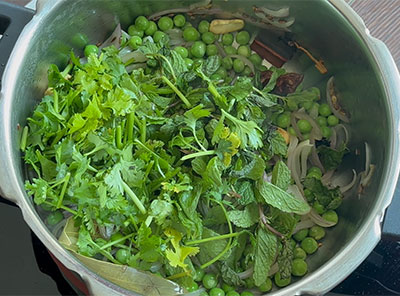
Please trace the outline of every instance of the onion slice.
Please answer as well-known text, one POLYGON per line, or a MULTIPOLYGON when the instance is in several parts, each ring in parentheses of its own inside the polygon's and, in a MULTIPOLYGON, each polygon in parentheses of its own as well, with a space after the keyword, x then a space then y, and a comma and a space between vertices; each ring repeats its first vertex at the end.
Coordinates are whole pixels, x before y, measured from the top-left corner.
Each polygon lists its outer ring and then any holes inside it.
POLYGON ((266 15, 277 18, 283 18, 288 17, 290 13, 290 9, 288 6, 284 7, 281 8, 277 10, 273 10, 265 7, 258 7, 254 6, 253 9, 256 13, 256 11, 260 11, 264 13, 266 15))
POLYGON ((113 45, 117 48, 119 48, 121 43, 121 40, 122 32, 120 23, 118 23, 116 27, 112 33, 99 47, 99 49, 100 49, 113 45))
POLYGON ((311 219, 308 219, 301 221, 299 223, 298 222, 293 232, 293 234, 294 234, 303 229, 306 229, 311 227, 315 225, 315 224, 311 219))
POLYGON ((328 81, 327 83, 326 92, 327 101, 334 115, 344 122, 348 123, 349 119, 346 113, 342 108, 339 103, 337 95, 335 90, 334 83, 334 77, 332 76, 328 81))
POLYGON ((307 214, 310 219, 316 224, 322 227, 331 227, 337 224, 333 222, 331 222, 326 220, 316 212, 315 211, 314 209, 310 209, 312 210, 307 214))

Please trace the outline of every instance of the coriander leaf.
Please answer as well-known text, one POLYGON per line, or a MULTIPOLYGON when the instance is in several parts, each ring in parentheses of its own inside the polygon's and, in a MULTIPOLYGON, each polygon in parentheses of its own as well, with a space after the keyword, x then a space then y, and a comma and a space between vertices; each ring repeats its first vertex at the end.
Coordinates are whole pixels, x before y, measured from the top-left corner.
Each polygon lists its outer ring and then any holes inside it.
POLYGON ((33 195, 35 204, 39 205, 46 201, 47 197, 47 191, 49 187, 47 181, 46 181, 42 179, 33 178, 32 183, 26 180, 25 187, 28 191, 28 194, 33 195))
POLYGON ((274 154, 280 155, 286 157, 287 155, 287 150, 288 148, 284 138, 283 137, 279 132, 275 131, 274 131, 268 139, 269 145, 269 149, 273 155, 274 154))
POLYGON ((263 93, 263 95, 262 96, 258 94, 254 93, 251 93, 248 99, 255 103, 257 105, 261 107, 264 107, 269 108, 274 106, 277 105, 277 101, 278 97, 275 95, 267 93, 263 93))
POLYGON ((238 77, 238 78, 234 85, 230 88, 228 92, 232 96, 238 101, 244 100, 245 99, 252 93, 253 89, 252 79, 248 77, 238 77))
POLYGON ((180 246, 180 242, 182 238, 182 234, 172 228, 168 228, 164 233, 170 239, 175 251, 168 249, 165 251, 167 260, 169 260, 169 264, 174 267, 178 266, 183 268, 187 271, 187 264, 184 262, 187 257, 196 255, 199 251, 199 247, 180 246))
POLYGON ((222 167, 218 157, 213 157, 208 163, 205 171, 204 171, 202 175, 204 179, 204 183, 205 182, 218 188, 222 186, 222 167))
POLYGON ((236 192, 241 196, 238 200, 238 203, 242 205, 247 205, 255 201, 255 197, 252 183, 249 181, 239 181, 234 185, 236 192))
POLYGON ((179 196, 179 202, 183 210, 188 217, 191 217, 196 214, 196 209, 202 192, 200 187, 195 185, 194 190, 186 191, 182 192, 179 196))
POLYGON ((267 279, 270 268, 275 258, 277 251, 277 237, 269 231, 264 229, 265 228, 260 227, 257 232, 254 264, 254 270, 253 277, 256 286, 262 285, 267 279))
POLYGON ((260 127, 258 127, 256 123, 252 121, 243 121, 236 118, 222 109, 222 114, 226 116, 226 118, 230 120, 233 124, 232 129, 239 137, 241 141, 241 148, 244 149, 248 146, 255 149, 259 148, 263 146, 262 137, 262 131, 260 127))
POLYGON ((253 203, 247 206, 246 206, 244 210, 243 211, 239 210, 235 210, 229 211, 227 213, 229 220, 235 225, 242 228, 248 228, 258 222, 259 217, 257 204, 253 203))
POLYGON ((232 170, 230 173, 231 176, 237 178, 246 178, 254 180, 256 180, 260 179, 263 175, 266 167, 265 162, 260 156, 256 154, 252 154, 252 158, 250 162, 245 165, 244 166, 240 171, 232 170))
POLYGON ((166 201, 162 200, 153 200, 150 206, 151 211, 150 215, 154 217, 155 217, 156 221, 158 225, 163 225, 165 222, 166 218, 172 214, 174 209, 173 205, 170 203, 166 201))
POLYGON ((162 243, 161 236, 153 235, 151 228, 146 226, 145 223, 142 223, 137 233, 138 233, 136 240, 138 249, 139 249, 139 253, 140 259, 150 263, 156 262, 160 259, 161 255, 161 251, 160 247, 162 243))
POLYGON ((272 178, 271 182, 278 187, 285 191, 287 190, 289 185, 290 185, 291 179, 291 173, 286 164, 282 161, 278 161, 275 165, 272 172, 272 178))
POLYGON ((49 181, 52 179, 57 176, 57 164, 47 158, 41 154, 39 150, 36 150, 36 154, 41 166, 41 169, 43 176, 42 176, 44 180, 49 181))
POLYGON ((326 146, 319 146, 317 149, 322 164, 326 170, 330 170, 335 169, 341 164, 344 154, 347 152, 347 148, 343 145, 339 150, 336 150, 326 146))
POLYGON ((207 163, 205 161, 205 157, 198 157, 194 159, 191 162, 193 170, 199 175, 201 175, 206 171, 207 163))
POLYGON ((256 184, 256 195, 258 200, 277 208, 284 212, 291 213, 295 213, 300 215, 304 215, 310 211, 310 207, 305 201, 298 199, 280 188, 273 184, 260 179, 256 184))

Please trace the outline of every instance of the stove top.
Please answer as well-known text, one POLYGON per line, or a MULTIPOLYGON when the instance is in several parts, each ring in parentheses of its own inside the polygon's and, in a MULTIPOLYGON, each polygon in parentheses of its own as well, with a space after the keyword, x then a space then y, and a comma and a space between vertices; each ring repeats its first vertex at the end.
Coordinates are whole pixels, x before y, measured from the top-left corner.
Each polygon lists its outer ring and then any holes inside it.
MULTIPOLYGON (((0 197, 0 264, 1 268, 0 275, 0 295, 80 295, 78 291, 72 287, 62 274, 50 256, 47 250, 37 237, 32 233, 24 221, 20 209, 4 199, 0 197)), ((329 295, 400 295, 400 242, 382 240, 371 254, 360 267, 343 282, 336 287, 329 295)))

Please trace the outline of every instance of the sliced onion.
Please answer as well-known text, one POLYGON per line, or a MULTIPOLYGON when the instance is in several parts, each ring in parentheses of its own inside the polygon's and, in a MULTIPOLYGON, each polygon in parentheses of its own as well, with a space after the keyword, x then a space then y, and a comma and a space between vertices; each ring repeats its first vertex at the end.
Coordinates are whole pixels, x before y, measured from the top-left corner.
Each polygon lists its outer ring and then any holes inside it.
POLYGON ((322 164, 319 157, 317 152, 316 149, 315 144, 312 149, 310 157, 310 161, 312 165, 318 167, 324 174, 325 170, 325 169, 322 164))
POLYGON ((324 218, 317 213, 316 213, 314 209, 310 209, 312 210, 307 214, 310 219, 316 224, 322 227, 331 227, 335 225, 336 225, 336 223, 325 220, 324 218))
POLYGON ((250 68, 253 74, 255 73, 255 69, 253 64, 250 60, 243 56, 239 55, 229 55, 226 57, 236 58, 240 60, 246 65, 250 68))
POLYGON ((327 84, 326 91, 327 102, 329 105, 334 115, 338 118, 344 122, 348 123, 349 119, 345 111, 340 107, 338 102, 334 103, 334 100, 338 100, 338 98, 335 91, 334 84, 334 78, 333 76, 328 80, 327 84))
POLYGON ((224 57, 223 58, 227 56, 227 55, 220 42, 217 41, 213 44, 215 44, 220 55, 220 56, 224 57))
POLYGON ((275 27, 280 28, 285 28, 285 29, 291 26, 295 22, 295 18, 291 17, 284 19, 280 18, 276 18, 265 15, 263 12, 254 12, 255 15, 264 22, 270 24, 275 27))
POLYGON ((303 140, 304 138, 302 134, 299 129, 298 125, 297 124, 296 118, 294 114, 294 112, 292 112, 290 116, 290 119, 291 125, 295 131, 297 136, 300 140, 303 140))
POLYGON ((306 140, 297 145, 297 146, 292 155, 289 155, 288 162, 288 167, 291 171, 291 174, 296 184, 299 188, 302 191, 303 187, 301 183, 301 163, 302 155, 304 152, 304 157, 308 156, 309 151, 310 153, 310 147, 313 147, 312 146, 309 142, 309 140, 306 140), (305 150, 305 152, 302 151, 305 150))
POLYGON ((277 18, 284 18, 289 16, 289 11, 291 9, 287 6, 288 7, 283 7, 277 10, 267 9, 269 8, 263 7, 255 7, 254 5, 253 9, 256 11, 259 10, 263 12, 266 15, 277 18))
POLYGON ((308 219, 301 221, 299 223, 298 222, 293 232, 293 234, 294 234, 303 229, 307 229, 315 225, 315 224, 311 219, 308 219))
POLYGON ((186 8, 178 8, 161 11, 153 14, 148 17, 149 20, 156 20, 165 15, 171 14, 186 13, 190 11, 190 8, 184 7, 186 8))
POLYGON ((330 144, 330 148, 335 149, 336 149, 337 145, 337 136, 336 129, 333 128, 331 129, 332 133, 331 137, 329 138, 330 144))
POLYGON ((293 152, 295 148, 296 148, 299 141, 298 138, 290 134, 289 135, 289 140, 288 153, 289 157, 293 152))
POLYGON ((254 271, 254 267, 253 266, 243 272, 239 273, 238 274, 239 278, 243 280, 244 279, 246 279, 252 276, 254 271))
POLYGON ((131 73, 132 71, 140 68, 144 68, 146 67, 146 63, 134 63, 136 64, 132 64, 126 67, 126 69, 127 73, 131 73))
POLYGON ((148 61, 146 55, 141 52, 142 51, 137 50, 135 51, 126 53, 126 54, 119 56, 121 57, 121 61, 124 63, 129 62, 127 61, 133 60, 134 62, 138 62, 140 63, 148 61))
POLYGON ((279 267, 277 262, 275 263, 271 266, 269 271, 268 276, 272 276, 273 275, 279 271, 279 267))
POLYGON ((364 187, 364 188, 369 185, 370 181, 375 170, 376 166, 372 164, 370 164, 368 171, 368 173, 364 175, 362 175, 360 183, 360 185, 364 187))
POLYGON ((370 167, 371 163, 371 149, 368 143, 366 141, 365 144, 365 173, 368 174, 368 171, 370 167))
POLYGON ((337 148, 338 146, 343 144, 347 145, 348 142, 350 137, 349 136, 349 132, 345 125, 341 124, 339 124, 333 128, 336 132, 337 136, 337 148))
POLYGON ((312 149, 313 146, 314 148, 314 145, 309 144, 303 148, 300 155, 301 171, 300 178, 303 179, 306 177, 307 171, 307 164, 308 156, 309 156, 312 149))
POLYGON ((327 185, 330 181, 334 173, 334 170, 328 170, 330 171, 326 171, 324 175, 321 177, 321 181, 323 185, 327 186, 327 185))
POLYGON ((298 199, 303 201, 307 203, 308 203, 305 197, 304 196, 303 192, 299 188, 297 185, 290 185, 288 188, 287 192, 292 194, 292 195, 298 199))
POLYGON ((117 48, 119 48, 121 43, 121 39, 122 33, 121 26, 118 22, 118 24, 110 36, 100 45, 99 49, 100 49, 113 45, 117 48))
POLYGON ((340 187, 340 191, 343 193, 344 193, 348 191, 355 185, 357 178, 357 174, 355 170, 354 169, 352 170, 353 174, 353 180, 352 178, 351 182, 346 185, 340 187))

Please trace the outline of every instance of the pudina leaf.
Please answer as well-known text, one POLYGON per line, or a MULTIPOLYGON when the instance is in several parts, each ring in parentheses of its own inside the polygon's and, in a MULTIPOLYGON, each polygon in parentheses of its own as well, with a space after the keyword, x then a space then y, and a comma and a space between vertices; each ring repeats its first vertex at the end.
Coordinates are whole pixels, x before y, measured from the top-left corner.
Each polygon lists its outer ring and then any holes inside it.
POLYGON ((278 187, 285 191, 287 190, 290 184, 291 180, 291 173, 289 169, 286 164, 282 161, 278 161, 275 165, 272 172, 272 178, 271 182, 278 187))
POLYGON ((262 285, 267 279, 270 268, 273 262, 277 252, 277 237, 269 231, 264 229, 265 228, 260 227, 257 232, 256 242, 255 257, 253 278, 256 286, 262 285))
POLYGON ((244 210, 236 210, 228 211, 227 214, 230 221, 235 225, 242 228, 248 228, 257 223, 259 219, 258 208, 257 204, 254 203, 247 206, 246 206, 244 210))
POLYGON ((310 211, 310 207, 305 201, 298 199, 275 185, 262 179, 256 182, 256 194, 258 200, 274 207, 284 212, 289 213, 295 213, 300 215, 304 215, 310 211))

